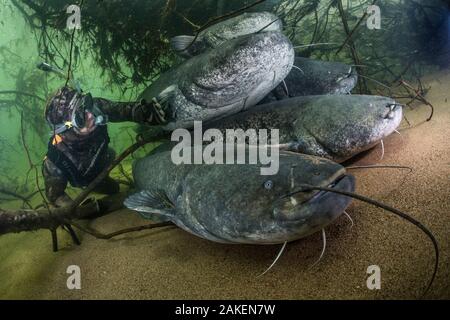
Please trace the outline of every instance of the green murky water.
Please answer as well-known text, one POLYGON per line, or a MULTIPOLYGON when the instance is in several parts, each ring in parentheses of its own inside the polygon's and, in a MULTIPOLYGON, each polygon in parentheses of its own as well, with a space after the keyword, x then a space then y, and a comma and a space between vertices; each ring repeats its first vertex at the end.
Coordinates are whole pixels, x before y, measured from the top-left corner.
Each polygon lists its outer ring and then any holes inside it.
MULTIPOLYGON (((450 55, 450 16, 443 1, 415 1, 415 6, 408 1, 392 0, 379 1, 381 30, 373 29, 365 23, 375 14, 367 9, 371 1, 342 1, 341 9, 335 1, 295 0, 266 1, 253 7, 253 1, 124 1, 50 1, 0 0, 0 208, 14 210, 39 206, 43 201, 37 189, 43 188, 41 166, 50 133, 43 115, 46 101, 65 83, 64 79, 37 69, 37 64, 43 62, 53 63, 66 72, 70 65, 82 88, 94 96, 116 101, 134 101, 143 90, 163 72, 181 61, 169 50, 170 37, 182 34, 193 34, 214 19, 223 20, 227 14, 243 8, 247 11, 272 11, 282 18, 285 25, 285 33, 297 48, 297 55, 318 59, 344 62, 355 66, 364 74, 354 92, 399 96, 410 95, 410 91, 398 85, 402 78, 415 89, 425 89, 419 93, 426 95, 428 87, 422 87, 419 79, 426 78, 449 67, 450 55), (66 20, 71 16, 64 9, 71 4, 81 5, 81 29, 74 32, 66 28, 66 20), (28 197, 26 203, 16 196, 28 197)), ((49 272, 62 273, 54 267, 62 256, 75 253, 68 233, 58 230, 61 251, 56 254, 51 252, 49 231, 0 235, 0 298, 39 298, 39 287, 49 279, 49 272)), ((138 129, 134 123, 108 124, 112 146, 118 155, 133 143, 138 129)), ((143 155, 153 147, 149 145, 123 162, 123 171, 130 176, 132 159, 143 155)), ((112 175, 117 179, 126 179, 122 171, 115 169, 112 175)), ((68 193, 73 196, 79 193, 79 189, 69 188, 68 193)), ((122 185, 122 191, 127 191, 127 186, 122 185)), ((410 101, 407 96, 404 103, 410 101)))

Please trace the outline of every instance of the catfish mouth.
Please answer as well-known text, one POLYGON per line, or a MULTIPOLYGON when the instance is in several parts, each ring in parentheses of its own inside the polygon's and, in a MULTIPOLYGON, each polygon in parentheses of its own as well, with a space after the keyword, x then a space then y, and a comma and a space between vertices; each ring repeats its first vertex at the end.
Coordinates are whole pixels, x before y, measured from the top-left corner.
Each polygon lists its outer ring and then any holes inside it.
MULTIPOLYGON (((274 216, 278 219, 286 221, 305 221, 316 214, 320 215, 325 214, 330 216, 339 215, 351 201, 349 198, 329 191, 316 191, 306 192, 300 191, 282 196, 275 204, 273 211, 274 216)), ((327 185, 325 187, 342 191, 354 191, 354 177, 346 174, 341 174, 337 178, 327 185)))
MULTIPOLYGON (((345 175, 342 175, 337 179, 326 187, 336 189, 343 189, 339 187, 343 187, 345 181, 343 180, 349 179, 349 176, 344 174, 345 175)), ((326 191, 318 191, 313 197, 303 203, 309 202, 320 201, 326 194, 330 194, 332 192, 326 191)))

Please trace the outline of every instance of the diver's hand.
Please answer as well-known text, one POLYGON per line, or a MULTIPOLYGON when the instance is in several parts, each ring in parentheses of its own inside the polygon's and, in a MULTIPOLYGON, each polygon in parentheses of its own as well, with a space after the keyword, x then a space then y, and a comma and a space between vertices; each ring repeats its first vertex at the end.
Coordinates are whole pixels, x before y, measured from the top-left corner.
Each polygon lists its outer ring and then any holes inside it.
POLYGON ((166 115, 162 106, 155 97, 154 99, 153 97, 151 105, 154 109, 156 115, 161 123, 166 123, 166 115))
POLYGON ((161 125, 166 123, 166 116, 162 106, 155 98, 149 103, 144 99, 136 103, 133 109, 133 121, 140 123, 145 123, 151 125, 161 125))
POLYGON ((71 206, 74 202, 71 198, 71 197, 64 193, 62 196, 58 197, 54 203, 52 205, 56 208, 66 207, 71 206))

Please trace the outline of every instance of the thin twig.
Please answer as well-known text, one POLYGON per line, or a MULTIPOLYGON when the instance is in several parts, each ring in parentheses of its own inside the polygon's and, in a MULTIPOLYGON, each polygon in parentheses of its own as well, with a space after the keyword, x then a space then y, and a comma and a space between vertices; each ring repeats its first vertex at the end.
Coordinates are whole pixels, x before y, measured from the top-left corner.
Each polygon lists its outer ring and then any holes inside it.
POLYGON ((178 12, 174 12, 179 16, 180 16, 183 20, 196 29, 200 29, 202 27, 196 24, 186 17, 180 13, 178 12))
MULTIPOLYGON (((353 41, 351 38, 351 34, 345 14, 345 11, 342 4, 342 0, 337 0, 337 4, 340 15, 344 29, 349 39, 348 42, 350 46, 350 49, 355 65, 361 65, 361 61, 360 60, 353 41)), ((363 77, 361 82, 362 82, 364 87, 363 91, 360 85, 360 91, 363 92, 368 92, 368 89, 366 81, 363 77)), ((361 68, 357 67, 358 73, 362 75, 363 74, 363 70, 361 68)))
POLYGON ((428 117, 426 121, 430 121, 432 118, 434 114, 434 106, 423 96, 423 92, 421 90, 420 85, 418 90, 412 87, 412 85, 411 85, 404 80, 401 80, 400 83, 408 92, 410 92, 414 93, 414 96, 411 96, 413 100, 417 100, 427 105, 431 108, 431 113, 429 117, 428 117))
MULTIPOLYGON (((73 55, 74 39, 77 28, 74 28, 71 35, 70 47, 69 64, 67 73, 67 77, 65 85, 66 88, 71 78, 71 76, 73 80, 72 67, 73 55)), ((84 1, 85 0, 81 0, 79 7, 81 9, 83 5, 84 1)))
POLYGON ((51 213, 50 208, 48 203, 40 187, 39 181, 39 177, 38 168, 33 162, 31 158, 30 152, 26 143, 25 135, 25 131, 23 121, 23 111, 20 111, 20 118, 21 138, 23 147, 26 153, 27 158, 30 168, 30 170, 34 170, 35 174, 35 181, 37 189, 42 199, 45 206, 49 212, 50 215, 51 213))
POLYGON ((31 208, 32 207, 31 205, 30 200, 35 193, 32 194, 27 196, 23 196, 15 192, 5 189, 0 188, 0 193, 5 195, 13 197, 23 201, 24 202, 31 208))
MULTIPOLYGON (((367 16, 368 15, 367 10, 352 30, 348 35, 344 42, 338 50, 337 49, 336 55, 340 53, 341 51, 352 38, 355 32, 356 31, 367 16)), ((376 4, 377 0, 372 1, 372 5, 374 5, 376 4)))
POLYGON ((95 230, 89 229, 83 227, 79 224, 72 221, 71 224, 78 229, 99 239, 107 240, 117 236, 129 233, 136 232, 158 228, 167 227, 175 227, 175 225, 171 222, 154 223, 141 226, 133 227, 120 230, 107 234, 103 234, 95 230))
POLYGON ((26 96, 34 98, 39 100, 43 102, 47 101, 46 100, 34 94, 21 91, 17 90, 6 90, 4 91, 0 91, 0 94, 13 94, 26 96))

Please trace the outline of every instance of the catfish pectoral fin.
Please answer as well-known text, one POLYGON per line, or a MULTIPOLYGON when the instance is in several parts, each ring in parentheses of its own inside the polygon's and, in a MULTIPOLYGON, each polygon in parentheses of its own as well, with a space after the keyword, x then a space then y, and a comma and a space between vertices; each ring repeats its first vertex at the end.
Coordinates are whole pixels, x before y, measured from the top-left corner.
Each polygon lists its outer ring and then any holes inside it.
POLYGON ((139 212, 141 216, 147 219, 153 220, 157 220, 162 222, 166 221, 170 221, 174 213, 174 206, 167 197, 167 196, 160 191, 149 191, 145 190, 138 193, 136 193, 130 196, 124 201, 124 205, 128 208, 139 212))

